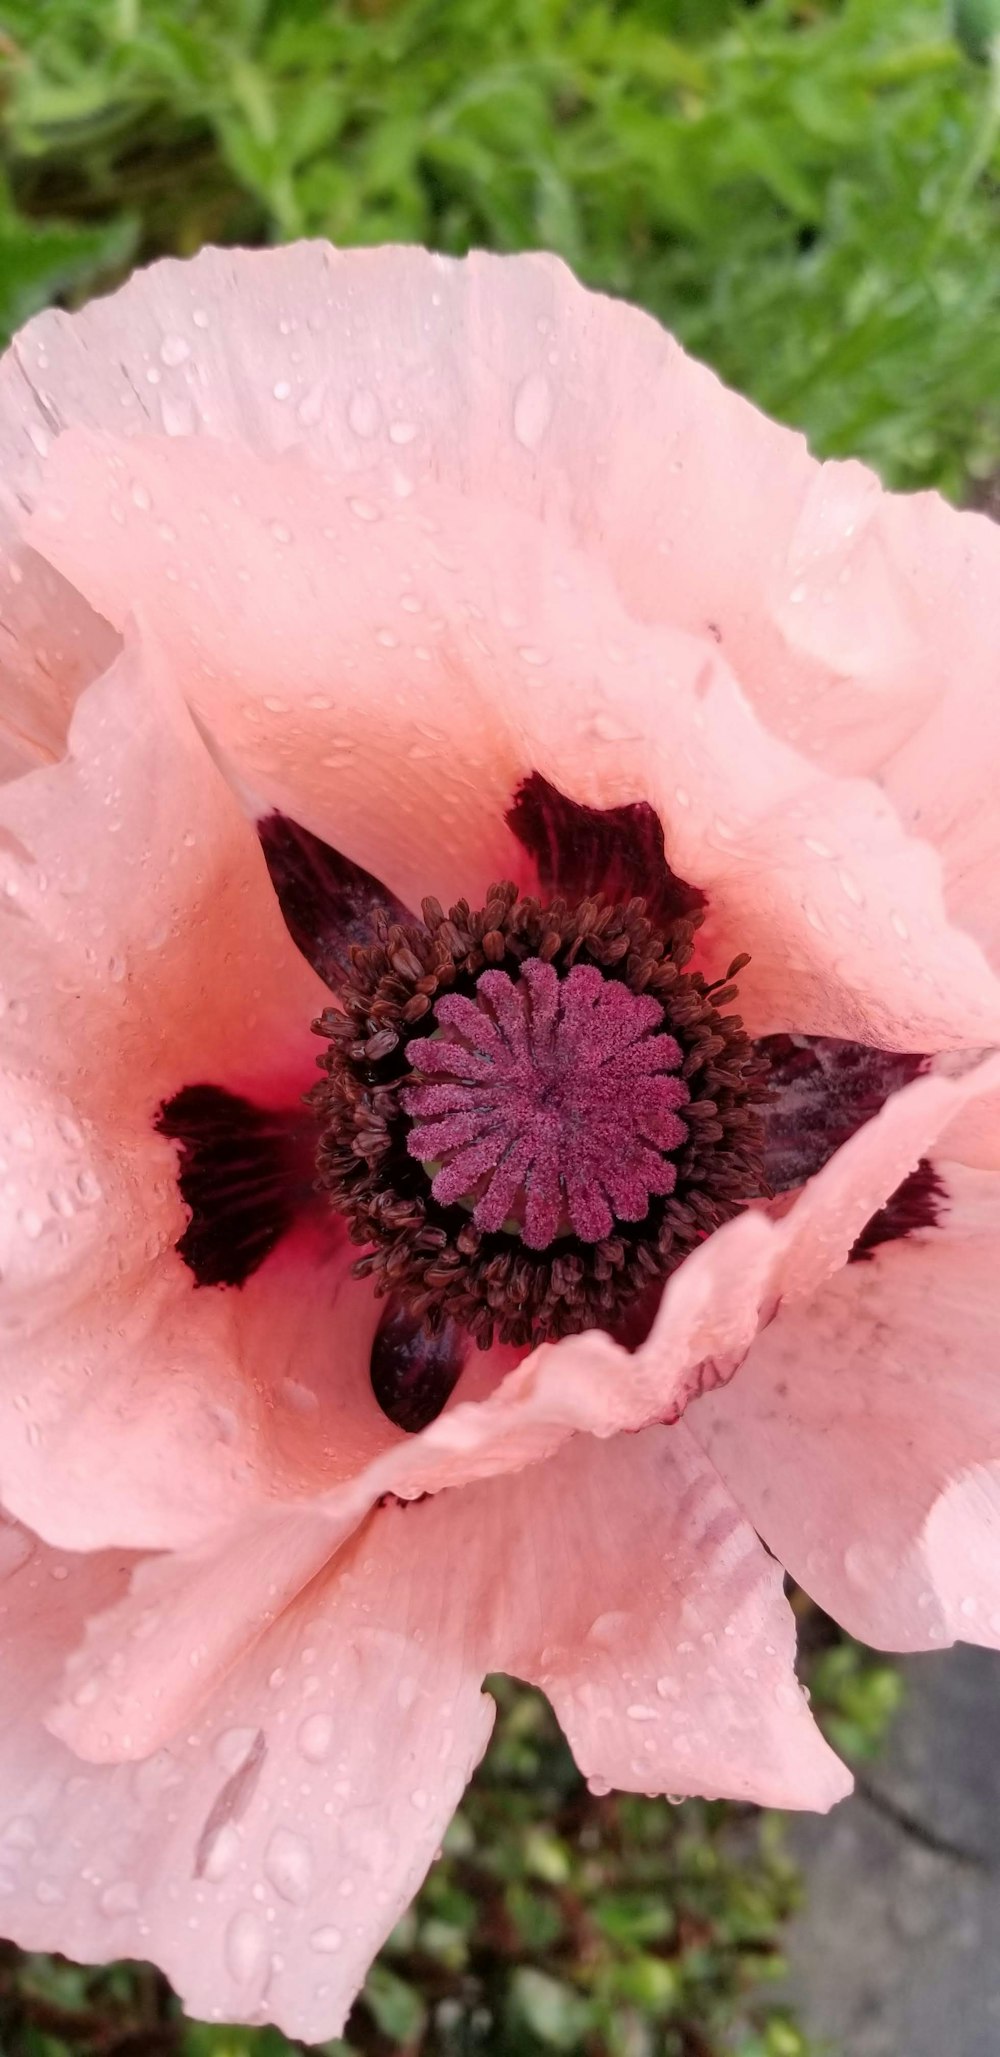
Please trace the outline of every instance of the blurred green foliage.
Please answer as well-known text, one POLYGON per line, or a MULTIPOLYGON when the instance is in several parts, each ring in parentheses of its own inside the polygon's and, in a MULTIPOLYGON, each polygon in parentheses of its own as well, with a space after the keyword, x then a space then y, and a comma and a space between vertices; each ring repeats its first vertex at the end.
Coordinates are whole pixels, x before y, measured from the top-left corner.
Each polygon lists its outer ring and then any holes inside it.
MULTIPOLYGON (((796 1873, 783 1853, 780 1820, 746 1808, 588 1793, 542 1697, 501 1678, 490 1682, 501 1709, 493 1745, 445 1839, 444 1855, 374 1966, 343 2041, 323 2046, 326 2057, 543 2057, 553 2051, 590 2057, 809 2057, 810 2046, 771 1992, 783 1971, 779 1935, 800 1894, 796 1873)), ((184 2023, 166 1984, 151 1968, 120 1965, 94 1971, 0 1949, 0 2049, 5 2057, 289 2057, 299 2048, 277 2033, 184 2023)), ((895 1702, 889 1666, 833 1636, 831 1626, 815 1616, 807 1626, 815 1711, 833 1741, 871 1753, 895 1702)))
POLYGON ((641 301, 768 410, 804 427, 823 453, 862 453, 896 484, 935 483, 956 494, 1000 463, 1000 278, 996 76, 964 53, 943 0, 422 0, 5 0, 4 132, 10 192, 0 223, 0 318, 10 327, 35 302, 113 277, 133 253, 189 252, 206 240, 273 240, 315 232, 342 242, 419 238, 451 251, 545 245, 562 252, 587 281, 641 301), (34 256, 25 255, 24 222, 47 224, 34 256))

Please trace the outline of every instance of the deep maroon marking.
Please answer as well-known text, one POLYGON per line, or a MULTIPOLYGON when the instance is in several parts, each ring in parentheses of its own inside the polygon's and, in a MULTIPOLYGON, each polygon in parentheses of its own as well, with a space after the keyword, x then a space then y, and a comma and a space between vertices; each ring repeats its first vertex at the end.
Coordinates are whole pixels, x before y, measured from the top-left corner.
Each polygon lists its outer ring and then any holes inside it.
POLYGON ((178 1181, 182 1197, 191 1211, 191 1219, 176 1247, 200 1286, 241 1286, 262 1263, 310 1199, 313 1181, 312 1126, 298 1109, 285 1114, 266 1111, 219 1086, 202 1084, 184 1087, 160 1108, 155 1127, 180 1145, 178 1181))
POLYGON ((411 1435, 425 1428, 440 1414, 459 1380, 471 1340, 453 1321, 446 1321, 439 1333, 432 1336, 400 1302, 392 1298, 383 1313, 372 1344, 370 1374, 373 1394, 384 1414, 398 1427, 411 1435))
POLYGON ((561 979, 551 964, 532 957, 524 962, 515 981, 503 970, 487 970, 477 979, 475 999, 452 993, 439 1000, 433 1017, 440 1033, 407 1043, 406 1055, 419 1082, 402 1093, 403 1106, 414 1122, 406 1143, 411 1155, 436 1168, 431 1191, 442 1206, 468 1200, 477 1229, 496 1233, 511 1223, 530 1249, 542 1250, 569 1232, 592 1244, 612 1234, 616 1222, 645 1220, 652 1195, 670 1195, 676 1184, 676 1168, 667 1154, 687 1141, 687 1128, 677 1112, 691 1097, 679 1076, 683 1052, 673 1037, 663 1032, 664 1008, 654 999, 602 974, 595 965, 577 964, 561 979))
POLYGON ((411 922, 414 916, 372 875, 286 816, 276 812, 257 823, 259 839, 285 923, 298 948, 330 988, 337 991, 350 971, 350 946, 370 944, 374 939, 372 916, 382 908, 394 922, 411 922))
POLYGON ((675 874, 666 859, 662 825, 653 807, 642 801, 601 810, 579 803, 559 791, 535 771, 519 787, 506 818, 511 829, 534 860, 543 892, 563 895, 571 904, 600 892, 613 902, 626 902, 637 894, 645 897, 649 918, 658 929, 669 930, 677 921, 697 915, 707 904, 707 895, 675 874))
POLYGON ((913 1172, 904 1179, 882 1208, 871 1217, 850 1252, 849 1262, 867 1261, 880 1245, 907 1237, 916 1231, 937 1226, 942 1208, 948 1203, 947 1188, 930 1161, 923 1158, 913 1172))
POLYGON ((882 1050, 844 1040, 780 1034, 758 1039, 754 1049, 770 1064, 769 1093, 761 1108, 765 1127, 764 1174, 771 1192, 780 1193, 795 1188, 817 1173, 833 1154, 899 1090, 918 1077, 929 1061, 926 1056, 882 1050))

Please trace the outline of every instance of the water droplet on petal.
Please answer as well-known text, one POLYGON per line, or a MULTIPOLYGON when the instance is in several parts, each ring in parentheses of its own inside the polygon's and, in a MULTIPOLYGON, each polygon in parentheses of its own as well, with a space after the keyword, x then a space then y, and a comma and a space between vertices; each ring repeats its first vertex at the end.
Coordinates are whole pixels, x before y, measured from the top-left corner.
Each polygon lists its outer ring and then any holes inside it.
POLYGON ((301 1905, 308 1899, 313 1877, 313 1857, 308 1845, 301 1836, 288 1829, 277 1828, 269 1839, 264 1858, 264 1869, 266 1877, 282 1898, 293 1904, 301 1905))
POLYGON ((249 1983, 263 1968, 267 1959, 267 1935, 260 1917, 250 1910, 242 1910, 233 1916, 227 1927, 225 1939, 225 1959, 231 1975, 241 1984, 249 1983))
POLYGON ((553 403, 552 387, 544 373, 532 372, 518 386, 514 399, 513 422, 515 436, 525 449, 534 450, 543 438, 551 418, 553 403))
POLYGON ((233 1774, 241 1769, 257 1744, 259 1730, 248 1727, 235 1727, 225 1731, 217 1738, 213 1751, 214 1760, 229 1774, 233 1774))
POLYGON ((333 1954, 342 1947, 343 1937, 342 1931, 332 1926, 327 1925, 319 1928, 312 1932, 310 1939, 311 1947, 320 1954, 333 1954))
POLYGON ((349 425, 355 434, 363 438, 370 438, 377 434, 381 419, 381 408, 376 395, 368 389, 361 388, 352 395, 348 404, 347 415, 349 425))
POLYGON ((5 1845, 11 1848, 23 1850, 31 1850, 37 1845, 38 1839, 37 1825, 32 1817, 25 1815, 13 1816, 3 1830, 2 1840, 5 1845))
POLYGON ((199 1849, 199 1875, 211 1882, 218 1882, 228 1875, 240 1855, 241 1843, 238 1831, 230 1822, 221 1826, 207 1844, 199 1849))
POLYGON ((297 1738, 299 1751, 310 1763, 321 1763, 326 1759, 331 1749, 334 1736, 334 1723, 331 1716, 317 1713, 305 1720, 299 1729, 297 1738))

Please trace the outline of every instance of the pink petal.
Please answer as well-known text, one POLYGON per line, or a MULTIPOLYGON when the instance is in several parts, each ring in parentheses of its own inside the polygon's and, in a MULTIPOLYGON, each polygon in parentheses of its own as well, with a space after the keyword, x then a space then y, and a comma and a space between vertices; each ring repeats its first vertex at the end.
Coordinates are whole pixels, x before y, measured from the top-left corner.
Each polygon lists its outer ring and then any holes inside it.
MULTIPOLYGON (((386 1493, 410 1499, 537 1465, 579 1432, 602 1440, 680 1415, 694 1397, 728 1381, 743 1364, 758 1328, 785 1301, 804 1301, 839 1269, 867 1221, 977 1090, 997 1091, 1000 1058, 956 1080, 923 1077, 901 1092, 832 1159, 792 1209, 776 1221, 751 1210, 709 1238, 670 1279, 648 1341, 631 1356, 596 1330, 537 1350, 510 1370, 513 1353, 490 1352, 479 1372, 483 1397, 468 1398, 468 1371, 447 1411, 417 1436, 396 1437, 358 1469, 353 1446, 342 1483, 320 1492, 307 1510, 279 1506, 192 1552, 181 1551, 139 1568, 129 1597, 92 1623, 87 1645, 73 1664, 73 1689, 85 1695, 62 1716, 75 1747, 98 1756, 148 1751, 196 1712, 208 1684, 221 1677, 261 1630, 262 1620, 289 1604, 386 1493), (266 1562, 266 1589, 240 1575, 241 1565, 266 1562), (195 1671, 187 1657, 193 1640, 203 1652, 195 1671)), ((355 1435, 366 1361, 358 1354, 344 1406, 346 1422, 355 1435)), ((738 1395, 746 1373, 740 1370, 731 1390, 738 1395)))
POLYGON ((995 1545, 1000 1506, 1000 1417, 993 1374, 998 1313, 997 1234, 1000 1227, 1000 1179, 938 1159, 949 1198, 940 1225, 878 1248, 869 1259, 842 1270, 810 1301, 786 1307, 758 1338, 732 1387, 699 1401, 686 1420, 767 1542, 803 1586, 852 1633, 879 1647, 917 1651, 961 1638, 1000 1647, 1000 1563, 995 1545))
POLYGON ((85 1766, 41 1726, 63 1654, 90 1608, 105 1604, 121 1575, 115 1558, 59 1560, 16 1530, 7 1532, 7 1547, 21 1563, 5 1587, 0 1672, 0 1789, 6 1797, 0 1855, 5 1930, 28 1949, 58 1949, 80 1958, 151 1957, 166 1970, 190 2012, 216 2022, 278 2020, 289 2034, 312 2041, 338 2032, 370 1961, 417 1889, 490 1732, 494 1707, 480 1691, 481 1666, 472 1658, 468 1585, 451 1578, 434 1540, 415 1553, 411 1531, 417 1511, 388 1510, 373 1525, 357 1558, 283 1616, 206 1705, 200 1722, 140 1765, 85 1766))
MULTIPOLYGON (((442 1495, 415 1508, 380 1508, 353 1543, 223 1678, 211 1680, 200 1713, 138 1769, 80 1767, 49 1829, 38 1824, 50 1874, 73 1904, 44 1917, 28 1894, 8 1901, 18 1939, 83 1955, 134 1950, 134 1913, 145 1950, 165 1966, 191 2008, 212 2018, 277 2018, 290 2034, 319 2035, 337 2027, 373 1952, 417 1885, 488 1732, 489 1713, 477 1690, 484 1671, 503 1667, 541 1681, 551 1693, 587 1774, 632 1789, 724 1792, 791 1805, 828 1806, 849 1788, 849 1776, 819 1737, 793 1675, 793 1619, 781 1596, 780 1576, 683 1428, 598 1445, 582 1438, 536 1472, 442 1495), (84 1839, 93 1855, 82 1882, 74 1844, 95 1807, 101 1824, 84 1839), (94 1928, 92 1885, 121 1923, 94 1928)), ((50 1725, 76 1739, 96 1716, 94 1691, 72 1667, 72 1695, 50 1725)), ((37 1633, 35 1608, 10 1615, 13 1652, 37 1633)), ((273 1604, 275 1557, 258 1549, 248 1561, 273 1604)), ((30 1777, 7 1759, 28 1811, 34 1799, 30 1777)), ((79 1570, 85 1608, 109 1598, 105 1588, 88 1595, 89 1567, 79 1570)), ((201 1669, 205 1643, 186 1638, 186 1666, 201 1669)), ((51 1671, 30 1714, 36 1721, 55 1683, 51 1671)), ((140 1642, 149 1639, 150 1614, 137 1621, 140 1642)), ((50 1757, 55 1746, 34 1738, 33 1750, 50 1757)))
POLYGON ((319 473, 296 457, 266 464, 239 450, 143 439, 101 445, 78 434, 61 438, 47 464, 48 486, 31 526, 32 537, 116 624, 141 595, 143 613, 172 655, 198 712, 249 789, 334 841, 414 906, 425 892, 476 897, 497 872, 523 870, 523 859, 502 819, 521 777, 534 768, 590 806, 648 797, 663 819, 671 864, 710 896, 709 957, 722 970, 738 950, 754 959, 741 981, 741 1006, 755 1032, 791 1028, 904 1047, 944 1047, 1000 1040, 1000 986, 977 946, 945 917, 937 853, 905 834, 877 785, 834 777, 775 739, 763 725, 713 644, 630 619, 606 572, 559 531, 493 502, 473 503, 429 482, 411 499, 358 500, 349 477, 319 473), (420 615, 402 609, 407 594, 421 597, 420 615))
POLYGON ((719 641, 744 689, 771 729, 827 767, 877 775, 896 796, 906 821, 942 847, 954 915, 991 942, 990 836, 980 779, 996 752, 968 750, 967 714, 981 734, 992 698, 993 603, 1000 560, 994 524, 947 508, 935 495, 890 496, 861 464, 816 464, 801 440, 728 391, 638 310, 584 292, 560 263, 543 256, 450 262, 411 248, 340 252, 314 242, 271 252, 204 251, 192 264, 161 263, 73 317, 50 312, 28 325, 0 370, 0 429, 7 472, 33 497, 54 423, 87 424, 117 437, 143 432, 241 442, 270 457, 298 445, 362 494, 419 495, 430 477, 473 498, 488 496, 574 533, 610 576, 632 620, 670 624, 719 641), (371 373, 371 336, 379 336, 380 390, 371 373))
MULTIPOLYGON (((141 1764, 82 1764, 42 1726, 64 1654, 90 1614, 112 1604, 130 1567, 115 1557, 61 1560, 17 1531, 7 1531, 2 1678, 9 1680, 9 1706, 0 1705, 0 1789, 17 1795, 18 1818, 0 1841, 8 1931, 27 1948, 58 1948, 83 1958, 142 1954, 163 1965, 191 2011, 211 2019, 276 2019, 289 2034, 313 2038, 336 2033, 373 1954, 419 1884, 490 1729, 491 1707, 478 1691, 483 1672, 503 1664, 548 1684, 588 1774, 636 1789, 711 1790, 827 1807, 850 1781, 815 1731, 792 1671, 792 1625, 779 1578, 683 1429, 596 1445, 584 1438, 533 1475, 491 1482, 411 1508, 381 1508, 350 1547, 205 1695, 202 1711, 141 1764)), ((62 1734, 89 1718, 95 1698, 84 1679, 54 1723, 62 1734)), ((252 1561, 261 1596, 273 1593, 274 1557, 257 1550, 252 1561)), ((200 1669, 205 1646, 186 1637, 187 1669, 200 1669)), ((136 1625, 140 1644, 154 1627, 148 1614, 136 1625)))
POLYGON ((782 1576, 683 1424, 604 1444, 580 1437, 545 1467, 460 1499, 479 1502, 487 1489, 503 1508, 493 1546, 505 1565, 499 1600, 503 1621, 495 1663, 544 1687, 560 1717, 580 1767, 597 1788, 739 1797, 770 1806, 826 1808, 850 1790, 851 1776, 820 1737, 794 1673, 795 1625, 782 1591, 782 1576))
MULTIPOLYGON (((0 1392, 0 1483, 7 1506, 55 1540, 70 1547, 189 1542, 275 1490, 294 1493, 315 1484, 324 1446, 340 1450, 324 1477, 340 1475, 355 1364, 363 1381, 367 1338, 330 1310, 341 1291, 344 1251, 281 1252, 240 1295, 197 1291, 174 1246, 185 1225, 173 1148, 153 1127, 163 1096, 206 1076, 272 1104, 292 1106, 313 1072, 309 1021, 327 996, 287 939, 255 839, 151 656, 134 649, 80 701, 67 760, 8 785, 0 795, 4 913, 3 1126, 11 1147, 3 1202, 5 1355, 0 1392)), ((380 1448, 385 1429, 368 1393, 353 1460, 380 1448)))

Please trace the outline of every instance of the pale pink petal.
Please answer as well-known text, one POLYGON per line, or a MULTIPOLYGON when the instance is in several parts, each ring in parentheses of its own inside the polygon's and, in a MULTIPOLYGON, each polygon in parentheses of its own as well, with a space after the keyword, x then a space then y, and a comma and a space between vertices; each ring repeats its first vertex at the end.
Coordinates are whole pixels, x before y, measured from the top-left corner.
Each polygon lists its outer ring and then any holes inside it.
POLYGON ((817 464, 800 439, 724 388, 642 312, 584 291, 558 261, 541 255, 448 261, 411 248, 339 252, 319 242, 270 252, 205 251, 190 264, 161 263, 73 317, 49 312, 27 326, 0 369, 0 439, 6 472, 33 501, 54 430, 82 423, 110 434, 224 438, 270 456, 298 447, 362 496, 419 499, 431 480, 473 501, 492 498, 573 537, 597 571, 608 574, 631 620, 668 624, 717 641, 766 725, 828 769, 874 775, 896 799, 904 823, 942 849, 951 913, 995 950, 992 810, 981 805, 993 748, 968 749, 968 718, 984 743, 992 694, 993 598, 1000 573, 1000 541, 993 523, 949 509, 936 495, 888 495, 862 464, 817 464))
MULTIPOLYGON (((365 1352, 346 1356, 351 1371, 343 1405, 353 1475, 319 1493, 308 1508, 278 1507, 201 1546, 140 1567, 128 1598, 95 1622, 73 1668, 73 1689, 86 1697, 65 1715, 76 1747, 98 1756, 147 1751, 195 1712, 210 1682, 222 1677, 267 1619, 294 1598, 386 1493, 408 1499, 538 1465, 578 1433, 604 1439, 679 1416, 694 1397, 732 1380, 738 1393, 745 1375, 742 1366, 758 1328, 784 1301, 804 1303, 840 1267, 867 1222, 976 1091, 996 1092, 1000 1058, 953 1080, 923 1077, 901 1092, 832 1159, 791 1209, 776 1221, 752 1210, 714 1234, 673 1274, 647 1342, 631 1356, 597 1330, 538 1349, 510 1370, 513 1353, 493 1352, 471 1368, 480 1381, 471 1402, 461 1382, 448 1409, 418 1436, 391 1438, 365 1463, 358 1423, 364 1424, 365 1352), (245 1563, 267 1564, 267 1579, 249 1581, 240 1571, 245 1563), (192 1641, 202 1650, 198 1668, 187 1661, 192 1641)), ((379 1430, 368 1416, 373 1444, 379 1430)))
MULTIPOLYGON (((588 1774, 633 1788, 722 1791, 827 1807, 850 1783, 814 1728, 792 1672, 792 1626, 777 1574, 682 1428, 597 1447, 584 1439, 536 1473, 377 1512, 352 1544, 206 1696, 200 1713, 141 1763, 92 1765, 74 1758, 44 1727, 63 1657, 92 1611, 108 1607, 129 1569, 115 1558, 61 1559, 9 1531, 3 1676, 13 1697, 1 1710, 0 1784, 17 1794, 17 1818, 0 1838, 6 1928, 25 1948, 62 1948, 79 1957, 149 1955, 168 1972, 189 2010, 212 2019, 276 2019, 289 2034, 315 2038, 337 2031, 373 1954, 417 1887, 488 1734, 493 1709, 479 1691, 482 1673, 503 1664, 546 1679, 588 1774), (652 1695, 653 1717, 628 1713, 652 1695)), ((84 1682, 57 1719, 61 1732, 86 1718, 92 1698, 84 1682)), ((253 1560, 264 1587, 274 1566, 266 1552, 253 1560)), ((198 1641, 188 1644, 189 1668, 202 1660, 198 1641)))
POLYGON ((572 797, 598 807, 646 797, 661 815, 671 865, 707 893, 712 916, 703 936, 709 962, 722 972, 737 951, 751 951, 740 1003, 754 1032, 791 1028, 900 1047, 946 1047, 1000 1040, 1000 985, 978 947, 945 917, 936 852, 904 833, 876 784, 836 778, 773 738, 752 708, 713 642, 630 620, 606 570, 559 530, 495 502, 472 502, 431 483, 411 499, 359 499, 349 478, 319 471, 293 456, 267 464, 239 450, 134 438, 127 446, 74 435, 55 445, 31 535, 117 624, 138 595, 198 712, 245 786, 338 844, 415 906, 425 892, 475 898, 498 872, 523 876, 525 860, 503 820, 521 778, 538 769, 572 797))
MULTIPOLYGON (((4 1365, 0 1387, 0 1487, 10 1508, 65 1546, 189 1541, 276 1489, 287 1493, 316 1482, 323 1444, 342 1442, 351 1364, 363 1364, 366 1340, 348 1324, 335 1343, 332 1307, 342 1284, 346 1253, 308 1251, 282 1282, 266 1268, 242 1295, 198 1291, 174 1247, 185 1225, 173 1147, 152 1125, 164 1095, 207 1078, 275 1106, 293 1106, 313 1073, 310 1020, 327 995, 288 940, 255 839, 149 652, 133 651, 79 703, 67 760, 7 785, 0 798, 5 1009, 0 1024, 6 1169, 3 1202, 4 1365), (306 1305, 315 1313, 310 1350, 288 1386, 306 1305)), ((380 1446, 375 1428, 360 1430, 359 1457, 380 1446)), ((323 1476, 341 1475, 343 1452, 323 1476)))
POLYGON ((141 1764, 86 1766, 42 1726, 63 1658, 91 1608, 105 1605, 121 1576, 115 1558, 60 1559, 15 1530, 0 1537, 14 1568, 4 1587, 0 1655, 0 1789, 4 1796, 0 1873, 4 1931, 27 1949, 58 1949, 83 1960, 150 1956, 166 1970, 189 2012, 217 2022, 277 2020, 289 2034, 313 2041, 337 2033, 373 1956, 419 1886, 489 1735, 494 1704, 482 1694, 468 1581, 451 1579, 437 1530, 415 1551, 411 1530, 422 1511, 396 1509, 377 1517, 355 1556, 287 1612, 205 1706, 201 1720, 141 1764))
POLYGON ((967 698, 981 723, 991 687, 992 610, 1000 553, 993 524, 949 510, 935 495, 889 496, 861 464, 817 464, 802 441, 723 387, 639 310, 585 292, 559 262, 541 255, 447 261, 410 248, 339 252, 315 242, 270 252, 205 251, 190 264, 161 263, 73 317, 49 312, 27 326, 0 369, 0 427, 5 469, 31 495, 54 429, 80 423, 111 432, 223 437, 270 455, 298 446, 361 488, 419 494, 429 476, 472 497, 484 494, 569 529, 610 572, 631 616, 718 637, 744 687, 769 724, 804 751, 843 771, 877 772, 926 718, 932 821, 949 839, 934 744, 965 744, 948 709, 967 698))
POLYGON ((916 1650, 961 1638, 1000 1647, 1000 1410, 996 1380, 1000 1182, 995 1173, 969 1171, 945 1160, 939 1167, 948 1194, 940 1224, 884 1246, 839 1273, 807 1303, 785 1307, 756 1341, 733 1386, 694 1405, 686 1420, 767 1542, 807 1590, 852 1633, 880 1647, 916 1650))
POLYGON ((559 1714, 579 1766, 595 1788, 733 1797, 781 1807, 827 1808, 850 1790, 851 1776, 820 1737, 794 1673, 795 1626, 782 1589, 782 1575, 683 1424, 601 1444, 583 1436, 540 1469, 460 1497, 463 1505, 492 1498, 502 1510, 492 1547, 505 1568, 498 1600, 504 1620, 493 1662, 542 1686, 559 1714))

